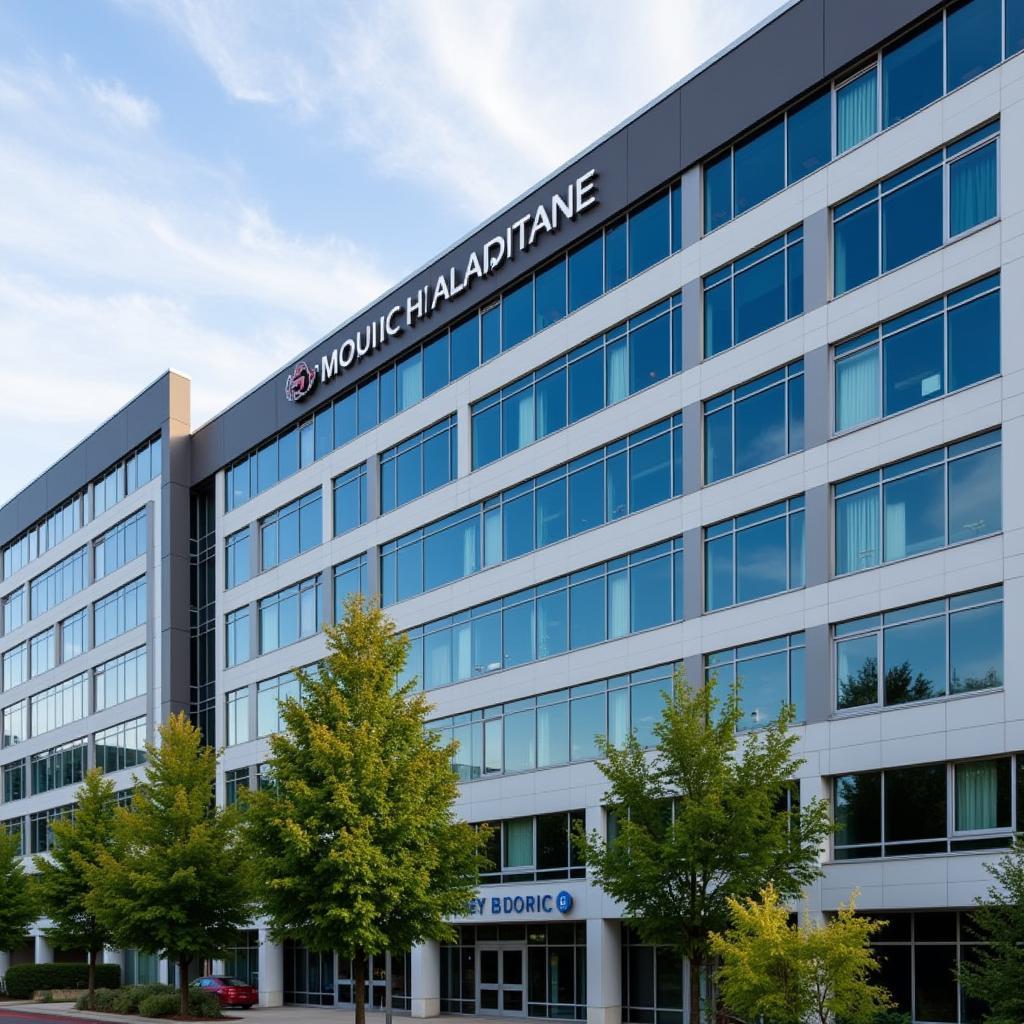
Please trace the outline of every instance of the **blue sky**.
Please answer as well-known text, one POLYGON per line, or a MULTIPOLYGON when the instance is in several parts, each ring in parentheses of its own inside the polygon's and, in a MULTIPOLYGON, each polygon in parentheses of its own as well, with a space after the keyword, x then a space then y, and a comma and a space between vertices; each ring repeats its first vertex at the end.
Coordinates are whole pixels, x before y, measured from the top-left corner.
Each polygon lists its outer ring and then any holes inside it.
POLYGON ((0 502, 5 501, 170 365, 192 377, 193 425, 199 424, 771 12, 776 0, 636 0, 418 0, 89 0, 3 0, 0 7, 0 346, 2 373, 0 502))

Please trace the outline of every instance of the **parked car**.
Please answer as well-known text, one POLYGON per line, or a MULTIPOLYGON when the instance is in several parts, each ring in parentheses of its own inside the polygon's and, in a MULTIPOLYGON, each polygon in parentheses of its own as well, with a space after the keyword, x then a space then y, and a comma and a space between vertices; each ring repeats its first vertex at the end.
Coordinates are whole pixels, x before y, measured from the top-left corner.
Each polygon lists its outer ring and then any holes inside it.
POLYGON ((222 1006, 237 1007, 248 1009, 258 1002, 258 992, 254 987, 236 978, 225 976, 206 976, 196 979, 192 985, 217 996, 222 1006))

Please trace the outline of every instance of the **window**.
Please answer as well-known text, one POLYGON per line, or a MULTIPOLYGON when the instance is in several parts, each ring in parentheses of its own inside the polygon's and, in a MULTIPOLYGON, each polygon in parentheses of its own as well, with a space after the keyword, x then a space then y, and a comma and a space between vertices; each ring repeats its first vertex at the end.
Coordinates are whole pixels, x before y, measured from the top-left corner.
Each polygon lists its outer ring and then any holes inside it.
POLYGON ((878 83, 877 65, 873 64, 868 70, 860 73, 844 84, 836 88, 836 154, 840 155, 876 133, 878 121, 877 103, 878 83))
POLYGON ((249 687, 243 687, 227 693, 225 699, 227 745, 230 746, 249 741, 250 736, 249 721, 249 687))
POLYGON ((681 413, 658 422, 517 485, 493 497, 381 546, 382 603, 387 605, 439 587, 489 567, 652 506, 682 493, 682 438, 681 413))
POLYGON ((1004 848, 1011 844, 1017 817, 1012 797, 1014 776, 1023 766, 1020 755, 1008 755, 981 760, 911 766, 837 776, 833 781, 834 814, 837 827, 834 839, 835 860, 901 856, 1004 848))
POLYGON ((4 803, 10 803, 23 798, 28 795, 26 783, 25 763, 23 759, 12 763, 4 765, 2 770, 3 782, 3 789, 2 796, 4 803))
POLYGON ((6 580, 30 562, 63 541, 81 528, 86 520, 85 490, 83 490, 57 507, 26 531, 4 546, 2 550, 3 576, 6 580))
POLYGON ((834 625, 837 709, 898 704, 1003 686, 1003 619, 1002 586, 998 586, 840 623, 834 625))
POLYGON ((744 715, 738 728, 745 730, 763 727, 776 720, 781 709, 786 705, 793 705, 797 721, 802 721, 804 713, 805 653, 803 632, 705 655, 705 675, 708 685, 719 687, 720 700, 726 699, 727 690, 738 686, 744 715))
POLYGON ((316 634, 319 630, 322 619, 320 587, 320 577, 315 576, 264 598, 259 601, 259 626, 260 654, 264 654, 316 634))
POLYGON ((147 692, 147 669, 146 648, 143 646, 100 664, 94 671, 95 693, 95 708, 97 712, 143 695, 147 692))
POLYGON ((30 762, 33 794, 39 794, 54 789, 81 783, 86 770, 87 740, 83 738, 33 754, 30 762))
MULTIPOLYGON (((952 90, 969 81, 1000 62, 1002 57, 1001 32, 1001 0, 966 0, 948 8, 946 16, 946 89, 952 90)), ((1013 6, 1013 0, 1009 0, 1008 9, 1013 6)))
POLYGON ((452 762, 461 782, 467 782, 495 774, 535 770, 579 761, 594 760, 602 756, 597 739, 601 735, 620 748, 631 731, 646 748, 655 744, 653 725, 659 720, 663 706, 663 694, 671 691, 676 665, 665 664, 504 704, 495 705, 427 723, 429 728, 437 730, 444 745, 456 740, 458 747, 452 762))
POLYGON ((362 554, 337 565, 334 569, 334 623, 340 622, 344 618, 345 603, 351 595, 356 593, 367 595, 369 591, 368 576, 368 566, 366 554, 362 554))
POLYGON ((804 449, 804 391, 803 360, 799 360, 704 402, 705 483, 711 483, 804 449))
POLYGON ((227 614, 225 618, 226 642, 226 666, 229 668, 247 662, 251 656, 249 612, 248 607, 243 607, 227 614))
POLYGON ((921 403, 968 386, 1000 373, 1000 294, 998 273, 958 290, 835 347, 834 354, 836 431, 842 431, 884 416, 892 415, 921 403))
POLYGON ((834 485, 836 552, 836 575, 840 575, 996 533, 1001 529, 1001 433, 996 430, 886 466, 834 485))
POLYGON ((109 469, 93 483, 94 518, 111 508, 127 495, 133 493, 140 487, 161 474, 162 449, 160 436, 156 436, 138 448, 128 457, 109 469))
POLYGON ((1009 57, 1024 50, 1024 4, 1019 0, 1006 0, 1005 34, 1006 38, 1006 56, 1009 57))
POLYGON ((705 528, 705 611, 712 611, 804 586, 804 497, 799 496, 705 528))
POLYGON ((61 637, 61 662, 67 662, 83 654, 88 648, 88 610, 84 608, 63 620, 60 625, 61 637))
POLYGON ((250 580, 252 563, 251 558, 250 528, 247 527, 228 536, 225 540, 225 589, 230 589, 250 580))
POLYGON ((28 700, 21 700, 3 708, 2 717, 2 747, 6 748, 17 744, 28 738, 28 700))
POLYGON ((25 852, 24 819, 20 817, 4 820, 0 820, 0 827, 8 836, 16 836, 18 841, 15 848, 15 853, 20 856, 24 856, 25 852))
POLYGON ((940 17, 883 51, 881 65, 883 128, 887 128, 924 107, 943 94, 943 25, 940 17))
POLYGON ((147 583, 145 577, 141 577, 94 603, 94 620, 95 644, 98 646, 145 623, 147 616, 147 583))
POLYGON ((3 689, 8 690, 23 683, 29 679, 29 672, 28 641, 23 642, 3 653, 2 660, 2 675, 3 689))
POLYGON ((143 508, 101 535, 94 543, 94 553, 95 579, 98 580, 145 553, 147 546, 147 510, 143 508))
POLYGON ((30 672, 33 677, 51 670, 56 665, 56 651, 55 628, 51 627, 43 632, 31 638, 30 643, 30 672))
POLYGON ((962 233, 997 217, 997 153, 999 124, 997 120, 878 183, 833 208, 834 266, 834 294, 841 294, 933 250, 962 233))
POLYGON ((334 535, 339 536, 365 523, 367 519, 367 469, 365 462, 335 478, 333 484, 334 506, 334 535))
POLYGON ((798 227, 703 278, 704 306, 704 355, 709 358, 803 312, 803 228, 798 227))
POLYGON ((404 678, 418 676, 427 690, 660 626, 682 619, 682 540, 678 538, 640 550, 407 631, 411 642, 404 678))
POLYGON ((34 813, 29 816, 29 828, 31 853, 46 853, 53 845, 53 836, 52 825, 54 821, 66 817, 74 817, 75 804, 69 804, 34 813))
MULTIPOLYGON (((262 681, 257 684, 257 736, 262 737, 281 732, 285 726, 280 714, 280 702, 290 698, 301 702, 302 694, 299 680, 294 672, 288 672, 276 677, 262 681)), ((308 673, 316 671, 316 664, 303 669, 308 673)))
POLYGON ((98 732, 94 734, 96 766, 104 772, 112 772, 143 764, 148 759, 145 748, 146 736, 146 717, 142 716, 98 732))
POLYGON ((86 548, 82 547, 65 558, 33 580, 30 585, 31 597, 31 617, 36 617, 82 590, 87 582, 86 548))
POLYGON ((83 672, 72 678, 42 691, 31 699, 31 728, 33 737, 82 719, 88 714, 88 672, 83 672))
POLYGON ((493 867, 481 872, 480 880, 482 884, 584 878, 585 869, 571 841, 573 830, 583 825, 585 816, 582 809, 490 823, 493 830, 487 853, 493 867))
MULTIPOLYGON (((241 792, 250 790, 250 767, 225 770, 224 774, 225 786, 225 806, 229 807, 235 805, 241 796, 241 792)), ((227 973, 232 974, 236 973, 229 968, 227 973)))
POLYGON ((682 319, 679 295, 661 302, 513 382, 472 406, 473 469, 482 467, 586 417, 682 370, 682 319))
POLYGON ((259 529, 262 570, 267 570, 296 557, 317 546, 322 542, 322 491, 318 489, 292 501, 259 521, 259 529))
POLYGON ((3 632, 8 634, 23 625, 26 620, 25 587, 21 586, 3 598, 2 603, 2 626, 3 632))
POLYGON ((380 454, 381 491, 381 512, 386 513, 408 502, 455 479, 457 475, 457 415, 452 415, 380 454))

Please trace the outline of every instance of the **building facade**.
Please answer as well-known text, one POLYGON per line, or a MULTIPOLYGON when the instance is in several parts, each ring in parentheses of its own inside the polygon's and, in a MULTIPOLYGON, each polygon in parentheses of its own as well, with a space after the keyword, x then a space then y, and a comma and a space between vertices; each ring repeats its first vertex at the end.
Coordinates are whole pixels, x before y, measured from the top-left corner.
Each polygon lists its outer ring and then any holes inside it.
MULTIPOLYGON (((127 791, 145 739, 171 710, 188 708, 210 742, 224 747, 217 798, 259 785, 280 697, 299 692, 293 671, 323 655, 322 629, 353 590, 376 595, 412 643, 409 670, 431 694, 435 728, 459 743, 460 813, 496 825, 495 865, 449 945, 427 944, 395 958, 394 1005, 416 1016, 456 1013, 585 1019, 592 1024, 684 1024, 684 967, 669 951, 643 946, 575 859, 567 838, 574 821, 607 828, 593 736, 637 734, 647 744, 671 673, 741 683, 745 729, 757 729, 789 701, 797 707, 801 799, 827 798, 837 823, 807 910, 823 916, 860 889, 860 907, 890 920, 879 942, 885 982, 916 1022, 977 1020, 952 973, 973 951, 962 915, 989 885, 985 867, 1024 825, 1024 639, 1024 610, 1024 374, 1024 0, 958 2, 797 0, 201 428, 190 427, 187 379, 169 372, 2 509, 0 823, 22 835, 26 855, 47 849, 47 821, 69 809, 84 768, 99 763, 127 791)), ((224 967, 257 981, 264 1003, 350 1004, 352 965, 293 945, 274 946, 257 922, 224 967)), ((130 951, 111 951, 132 978, 165 970, 130 951)), ((370 999, 384 1004, 383 965, 371 964, 370 999)), ((7 960, 53 956, 42 937, 7 960)))

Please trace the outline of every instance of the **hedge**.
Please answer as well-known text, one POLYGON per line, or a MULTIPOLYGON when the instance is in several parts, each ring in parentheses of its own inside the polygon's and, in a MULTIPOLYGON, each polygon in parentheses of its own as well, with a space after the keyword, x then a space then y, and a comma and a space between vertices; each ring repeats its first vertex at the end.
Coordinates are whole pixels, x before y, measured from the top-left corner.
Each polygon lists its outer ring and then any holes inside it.
MULTIPOLYGON (((44 963, 15 965, 8 968, 5 977, 7 992, 11 998, 30 999, 36 991, 55 989, 84 989, 88 987, 88 965, 84 963, 44 963)), ((116 988, 121 985, 121 967, 115 964, 98 964, 96 968, 95 983, 97 987, 116 988)))

